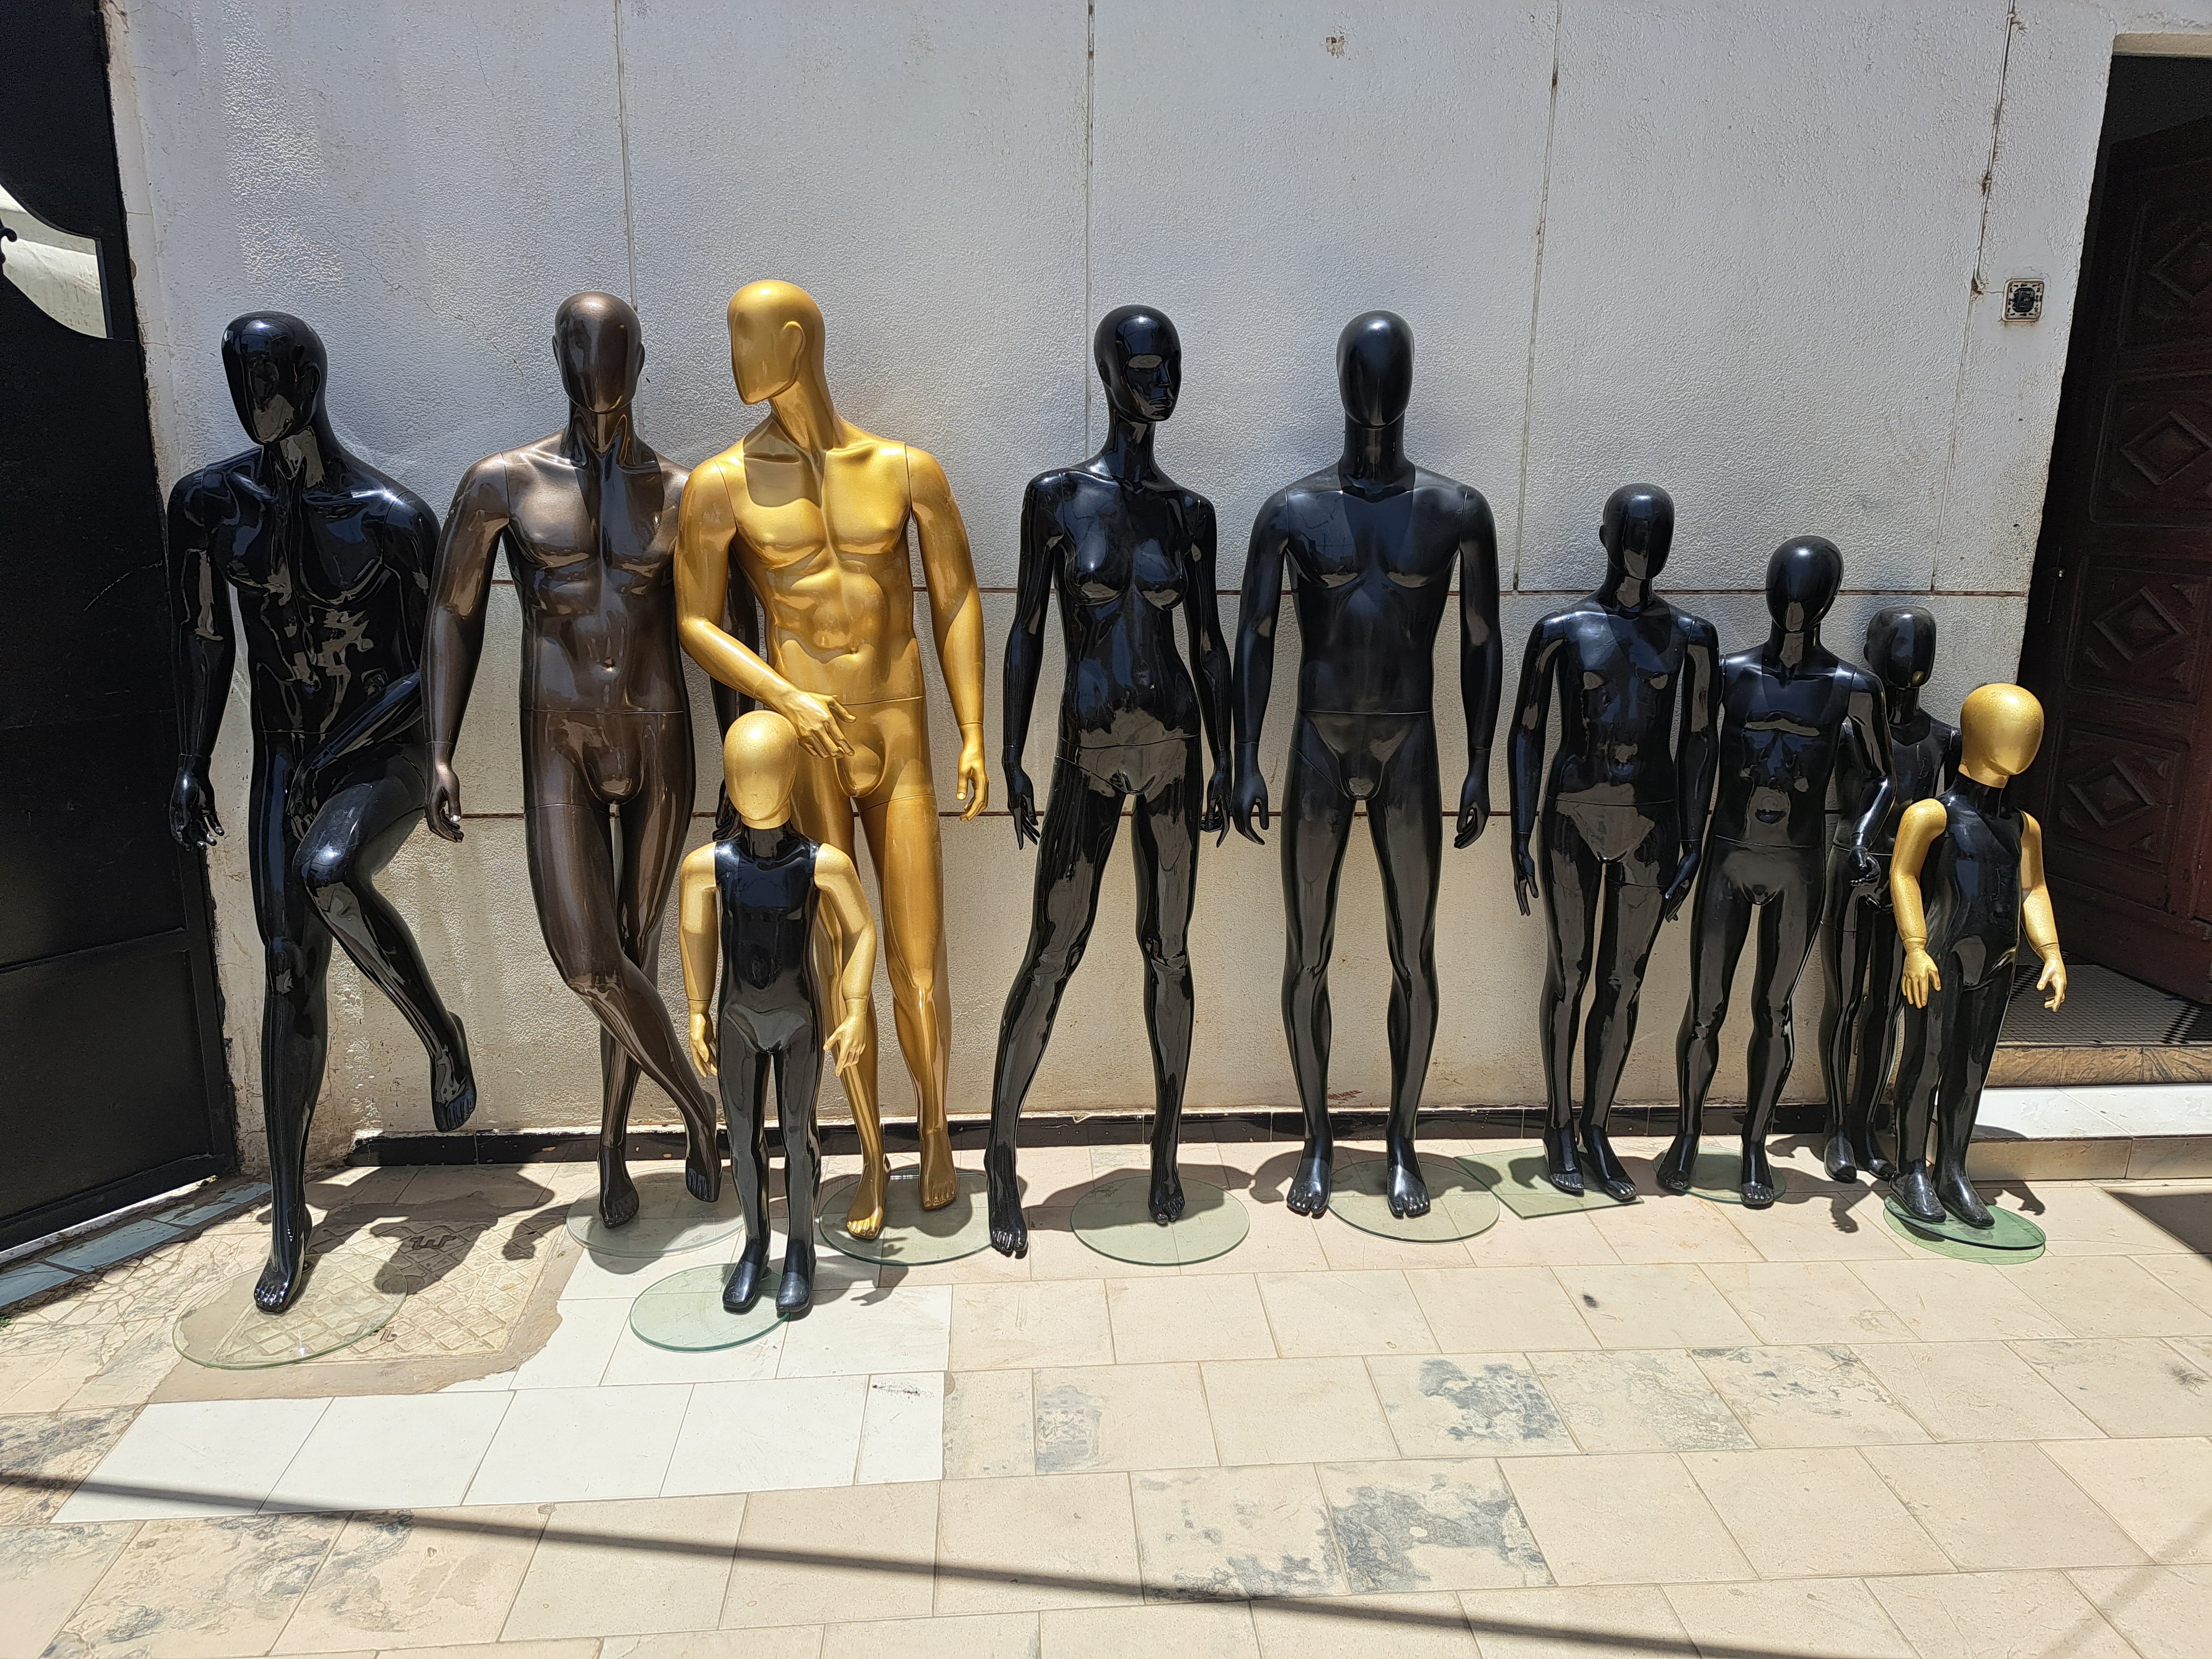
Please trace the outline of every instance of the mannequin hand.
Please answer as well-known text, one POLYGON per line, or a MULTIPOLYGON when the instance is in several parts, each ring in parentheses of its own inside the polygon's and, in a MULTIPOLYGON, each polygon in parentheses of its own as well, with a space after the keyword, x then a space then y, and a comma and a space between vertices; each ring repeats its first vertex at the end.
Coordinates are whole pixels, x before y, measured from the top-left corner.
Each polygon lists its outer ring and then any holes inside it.
POLYGON ((2056 950, 2045 959, 2035 988, 2039 991, 2048 989, 2052 993, 2045 1004, 2046 1010, 2055 1012, 2062 1006, 2065 1000, 2068 986, 2068 976, 2062 956, 2056 950))
POLYGON ((1010 759, 1003 763, 1006 781, 1009 809, 1018 848, 1041 840, 1038 814, 1032 781, 1019 763, 1010 759))
POLYGON ((431 765, 431 778, 425 812, 426 823, 434 833, 450 842, 460 842, 464 838, 459 805, 459 787, 450 761, 434 759, 431 765))
POLYGON ((843 726, 851 717, 836 698, 794 690, 774 708, 793 724, 806 751, 827 758, 837 758, 851 754, 851 746, 843 735, 843 726))
POLYGON ((1887 881, 1875 856, 1863 848, 1855 848, 1851 856, 1851 884, 1855 890, 1870 890, 1878 885, 1887 889, 1887 881))
POLYGON ((690 1050, 694 1065, 703 1075, 717 1075, 716 1039, 711 1016, 703 1010, 693 1012, 690 1019, 690 1050))
POLYGON ((824 1043, 824 1049, 832 1060, 833 1068, 842 1074, 848 1071, 863 1059, 866 1040, 866 1004, 855 1004, 849 1007, 845 1016, 830 1034, 824 1043))
POLYGON ((1247 839, 1257 844, 1266 844, 1261 832, 1267 829, 1271 819, 1266 781, 1256 766, 1240 768, 1236 779, 1231 809, 1236 829, 1247 839))
POLYGON ((1532 902, 1540 896, 1535 864, 1531 855, 1527 836, 1516 836, 1511 851, 1516 897, 1520 913, 1524 916, 1530 915, 1532 902))
POLYGON ((1454 842, 1455 848, 1463 848, 1474 843, 1481 835, 1486 826, 1490 814, 1489 785, 1486 769, 1480 772, 1471 769, 1463 785, 1454 842))
MULTIPOLYGON (((1925 1007, 1930 991, 1941 988, 1940 976, 1935 962, 1923 948, 1916 946, 1908 950, 1902 973, 1902 987, 1906 1000, 1916 1008, 1925 1007)), ((2059 970, 2063 985, 2063 968, 2059 970)))
POLYGON ((1217 766, 1210 776, 1206 793, 1204 811, 1200 822, 1200 832, 1217 832, 1217 848, 1224 842, 1230 828, 1229 800, 1231 787, 1231 774, 1228 766, 1224 763, 1217 766))
POLYGON ((1666 890, 1663 900, 1662 921, 1672 921, 1678 914, 1682 904, 1691 891, 1701 862, 1701 854, 1696 848, 1686 853, 1666 890))
POLYGON ((173 837, 184 847, 210 847, 223 833, 214 802, 204 762, 186 761, 180 763, 173 789, 169 818, 173 837))
POLYGON ((957 773, 956 803, 965 803, 961 821, 970 821, 982 812, 988 799, 989 784, 980 728, 965 731, 957 773))

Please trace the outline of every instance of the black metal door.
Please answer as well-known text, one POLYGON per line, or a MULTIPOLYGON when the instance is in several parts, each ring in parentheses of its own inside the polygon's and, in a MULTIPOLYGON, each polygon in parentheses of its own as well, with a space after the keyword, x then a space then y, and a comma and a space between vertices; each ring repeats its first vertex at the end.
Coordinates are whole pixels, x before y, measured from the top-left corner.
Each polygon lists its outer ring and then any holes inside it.
POLYGON ((109 100, 105 34, 96 0, 12 0, 0 58, 1 216, 15 235, 0 234, 0 1249, 231 1166, 235 1158, 201 854, 178 849, 166 830, 166 797, 178 750, 158 493, 109 100))

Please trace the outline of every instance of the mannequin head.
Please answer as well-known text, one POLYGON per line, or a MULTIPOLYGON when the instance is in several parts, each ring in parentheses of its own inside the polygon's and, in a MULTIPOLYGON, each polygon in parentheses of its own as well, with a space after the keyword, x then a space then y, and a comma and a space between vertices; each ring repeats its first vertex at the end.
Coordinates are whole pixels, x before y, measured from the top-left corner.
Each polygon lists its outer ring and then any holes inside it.
POLYGON ((1843 564, 1839 550, 1825 538, 1808 536, 1792 539, 1778 547, 1770 559, 1765 579, 1766 604, 1777 627, 1788 633, 1813 633, 1832 605, 1842 583, 1843 564))
POLYGON ((1877 611, 1868 626, 1864 658, 1866 664, 1892 693, 1917 692, 1930 677, 1935 658, 1936 627, 1932 613, 1917 605, 1890 605, 1877 611))
POLYGON ((1960 723, 1962 747, 1961 770, 1979 782, 1998 787, 2027 769, 2035 758, 2043 735, 2044 716, 2039 702, 2030 692, 2015 684, 1996 683, 1982 685, 1969 695, 1962 706, 1960 723))
POLYGON ((565 391, 574 407, 595 414, 608 414, 628 404, 635 394, 643 361, 641 334, 636 312, 623 299, 605 293, 586 292, 570 296, 556 312, 554 344, 565 391))
POLYGON ((805 290, 786 282, 769 280, 750 283, 733 295, 727 309, 733 375, 740 397, 749 404, 768 400, 805 379, 822 380, 823 359, 823 319, 817 305, 805 290))
POLYGON ((1164 421, 1172 416, 1179 393, 1181 365, 1179 337, 1170 319, 1151 307, 1126 306, 1108 313, 1099 322, 1094 336, 1094 361, 1111 409, 1127 420, 1148 425, 1164 421))
POLYGON ((328 368, 324 345, 316 332, 301 319, 283 313, 266 312, 246 314, 234 320, 224 331, 222 349, 227 378, 241 424, 258 444, 272 445, 310 429, 320 416, 328 368))
POLYGON ((770 710, 757 709, 733 721, 726 735, 723 749, 726 785, 730 800, 745 826, 771 829, 789 820, 800 748, 795 729, 785 717, 770 710))
POLYGON ((1617 489, 1605 502, 1601 527, 1601 540, 1607 556, 1609 568, 1615 574, 1642 580, 1654 579, 1665 566, 1671 547, 1674 512, 1669 495, 1655 485, 1632 484, 1617 489))
POLYGON ((1414 346, 1410 327, 1401 317, 1385 311, 1373 311, 1353 319, 1342 331, 1337 345, 1336 356, 1340 396, 1347 418, 1361 426, 1381 427, 1394 424, 1403 417, 1410 400, 1414 346))

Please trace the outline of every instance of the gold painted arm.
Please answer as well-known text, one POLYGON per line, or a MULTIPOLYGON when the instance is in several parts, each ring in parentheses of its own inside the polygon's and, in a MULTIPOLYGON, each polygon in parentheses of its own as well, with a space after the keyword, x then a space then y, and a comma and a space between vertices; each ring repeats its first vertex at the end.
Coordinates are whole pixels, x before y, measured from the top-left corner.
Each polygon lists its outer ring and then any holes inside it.
POLYGON ((2044 963, 2036 989, 2053 992, 2045 1006, 2053 1012, 2063 1005, 2067 993, 2067 975, 2045 876, 2040 828, 2037 820, 2023 812, 2021 874, 2023 927, 2031 944, 2044 963))
POLYGON ((816 884, 833 914, 833 936, 843 954, 839 986, 839 1021, 823 1043, 839 1073, 846 1072, 860 1059, 866 1039, 866 1019, 872 999, 876 945, 875 928, 854 865, 848 856, 835 847, 823 846, 817 850, 814 866, 816 884))
POLYGON ((974 818, 986 808, 989 786, 983 745, 984 680, 982 616, 968 536, 943 470, 933 456, 909 446, 907 449, 909 495, 920 545, 939 659, 962 738, 956 800, 965 804, 963 820, 974 818))
POLYGON ((1941 988, 1937 966, 1926 951, 1927 926, 1919 877, 1928 850, 1943 831, 1948 817, 1941 800, 1930 799, 1915 803, 1905 814, 1899 829, 1892 860, 1890 890, 1897 929, 1906 952, 1901 981, 1906 1000, 1915 1007, 1925 1007, 1929 991, 1941 988))
POLYGON ((694 1063, 705 1075, 717 1073, 716 1037, 709 1006, 715 986, 719 950, 720 919, 714 872, 715 844, 711 842, 686 855, 679 873, 679 949, 686 998, 690 1011, 690 1046, 694 1063))

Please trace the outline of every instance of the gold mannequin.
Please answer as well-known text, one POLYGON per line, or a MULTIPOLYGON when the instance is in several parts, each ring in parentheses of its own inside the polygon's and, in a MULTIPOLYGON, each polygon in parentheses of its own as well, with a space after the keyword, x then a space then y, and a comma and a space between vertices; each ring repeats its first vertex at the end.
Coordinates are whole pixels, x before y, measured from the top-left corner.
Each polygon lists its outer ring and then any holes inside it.
MULTIPOLYGON (((962 735, 957 796, 972 819, 986 804, 981 615, 965 530, 940 465, 924 451, 865 432, 838 417, 825 381, 822 313, 810 295, 790 283, 760 281, 736 293, 727 308, 733 376, 744 402, 768 402, 772 413, 735 445, 694 471, 682 506, 676 574, 681 641, 709 675, 787 718, 803 744, 793 805, 800 832, 851 857, 857 811, 878 874, 897 1033, 919 1101, 922 1206, 939 1209, 957 1196, 945 1108, 951 1016, 945 949, 942 861, 905 532, 911 522, 919 539, 939 659, 962 735), (763 606, 763 651, 752 651, 720 626, 733 562, 763 606)), ((848 1224, 855 1237, 873 1237, 882 1226, 885 1170, 876 1098, 876 1030, 871 1006, 860 1054, 846 1078, 866 1163, 848 1224)))
POLYGON ((2067 977, 2044 875, 2040 830, 2035 819, 2003 804, 2003 786, 2033 763, 2042 737, 2043 713, 2034 696, 2016 684, 1984 684, 1966 697, 1960 716, 1962 757, 1959 777, 1942 795, 1914 803, 1900 820, 1889 885, 1899 935, 1906 950, 1901 983, 1909 1008, 1898 1091, 1899 1144, 1893 1197, 1909 1214, 1938 1223, 1947 1211, 1977 1227, 1994 1224, 1966 1174, 1966 1154, 1983 1086, 2012 988, 2014 958, 2023 931, 2044 963, 2036 988, 2051 992, 2045 1008, 2057 1010, 2066 998, 2067 977), (1927 1157, 1930 1110, 1935 1109, 1939 1153, 1932 1177, 1927 1157))
POLYGON ((856 869, 845 853, 810 842, 790 825, 801 749, 795 730, 781 714, 757 709, 733 722, 723 744, 726 789, 741 825, 728 839, 703 846, 685 857, 680 870, 680 943, 694 1060, 702 1072, 720 1077, 735 1176, 747 1226, 748 1240, 725 1290, 725 1307, 741 1313, 757 1298, 769 1249, 764 1097, 773 1061, 791 1221, 778 1312, 787 1318, 803 1316, 811 1298, 815 1197, 820 1165, 814 1111, 821 1049, 848 1076, 865 1050, 876 939, 856 869), (838 961, 835 1026, 823 1042, 811 966, 817 918, 838 961), (719 957, 723 969, 720 1018, 710 1012, 719 957))

